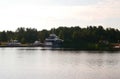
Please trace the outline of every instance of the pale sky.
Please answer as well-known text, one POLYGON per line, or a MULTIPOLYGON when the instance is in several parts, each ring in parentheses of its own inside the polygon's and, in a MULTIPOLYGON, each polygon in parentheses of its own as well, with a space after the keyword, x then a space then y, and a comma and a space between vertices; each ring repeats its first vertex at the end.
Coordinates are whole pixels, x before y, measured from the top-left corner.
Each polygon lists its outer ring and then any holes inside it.
POLYGON ((39 30, 44 29, 50 29, 54 27, 56 28, 60 26, 69 26, 67 27, 73 26, 77 26, 86 27, 90 25, 94 25, 98 26, 99 25, 103 25, 106 29, 106 27, 110 27, 120 29, 120 0, 0 0, 0 31, 5 30, 10 30, 14 31, 19 27, 28 27, 35 28, 39 30))

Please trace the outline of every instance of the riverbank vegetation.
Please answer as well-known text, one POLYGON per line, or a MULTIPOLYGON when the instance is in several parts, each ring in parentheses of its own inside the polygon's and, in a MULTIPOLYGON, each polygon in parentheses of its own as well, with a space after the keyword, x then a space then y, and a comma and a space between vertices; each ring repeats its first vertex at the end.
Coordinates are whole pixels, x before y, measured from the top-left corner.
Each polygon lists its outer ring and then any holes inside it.
POLYGON ((46 29, 39 31, 37 29, 33 28, 26 28, 22 27, 18 28, 15 32, 11 31, 1 31, 0 34, 0 42, 1 44, 7 42, 9 42, 11 40, 17 40, 23 44, 30 44, 37 40, 41 41, 43 43, 45 39, 46 38, 50 35, 49 34, 53 33, 53 32, 60 38, 64 40, 62 47, 69 48, 86 49, 109 49, 113 47, 112 45, 116 43, 117 44, 119 44, 120 42, 120 31, 118 29, 110 28, 103 28, 103 26, 89 26, 85 28, 82 28, 78 26, 72 27, 67 27, 64 26, 56 28, 49 30, 44 30, 46 29))

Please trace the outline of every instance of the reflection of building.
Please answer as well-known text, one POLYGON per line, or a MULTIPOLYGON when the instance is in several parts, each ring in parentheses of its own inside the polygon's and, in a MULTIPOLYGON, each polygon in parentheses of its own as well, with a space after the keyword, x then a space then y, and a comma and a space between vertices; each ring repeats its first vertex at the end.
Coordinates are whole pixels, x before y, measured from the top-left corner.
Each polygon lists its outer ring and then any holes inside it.
POLYGON ((59 37, 54 34, 50 34, 48 38, 45 39, 44 46, 53 47, 60 47, 63 41, 64 40, 57 38, 59 37))
POLYGON ((12 40, 6 45, 11 46, 20 46, 21 44, 21 43, 17 41, 19 40, 12 40))

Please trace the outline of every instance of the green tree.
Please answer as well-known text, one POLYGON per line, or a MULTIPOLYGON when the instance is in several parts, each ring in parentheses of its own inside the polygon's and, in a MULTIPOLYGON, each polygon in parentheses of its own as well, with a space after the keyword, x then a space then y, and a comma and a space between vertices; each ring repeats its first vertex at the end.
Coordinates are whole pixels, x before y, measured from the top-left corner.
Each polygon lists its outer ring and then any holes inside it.
POLYGON ((18 40, 23 43, 26 42, 25 39, 25 31, 26 31, 24 27, 21 27, 17 29, 15 35, 16 33, 16 36, 17 40, 18 40), (24 40, 23 41, 23 39, 24 39, 24 40))
POLYGON ((8 39, 7 35, 5 31, 4 31, 0 33, 0 40, 3 42, 7 42, 8 40, 8 39))

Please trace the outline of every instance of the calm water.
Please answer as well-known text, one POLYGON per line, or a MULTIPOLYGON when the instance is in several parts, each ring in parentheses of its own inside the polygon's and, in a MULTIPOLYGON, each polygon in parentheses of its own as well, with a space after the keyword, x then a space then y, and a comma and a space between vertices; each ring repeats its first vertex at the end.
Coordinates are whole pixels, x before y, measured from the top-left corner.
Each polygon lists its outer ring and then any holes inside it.
POLYGON ((107 52, 102 52, 97 51, 91 52, 93 51, 72 51, 54 50, 40 50, 43 48, 0 48, 0 79, 120 79, 120 53, 118 52, 111 53, 107 52))

